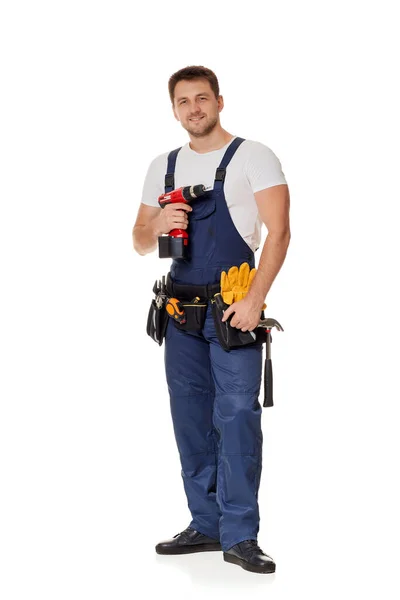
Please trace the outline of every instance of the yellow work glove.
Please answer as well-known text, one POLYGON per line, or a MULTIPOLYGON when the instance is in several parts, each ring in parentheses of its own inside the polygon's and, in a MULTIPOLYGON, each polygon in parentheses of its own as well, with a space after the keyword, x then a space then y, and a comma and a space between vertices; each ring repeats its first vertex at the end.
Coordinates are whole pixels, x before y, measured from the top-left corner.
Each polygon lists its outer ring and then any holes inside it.
MULTIPOLYGON (((236 266, 231 267, 228 272, 222 271, 220 283, 221 287, 221 294, 225 303, 230 305, 234 302, 238 302, 244 298, 248 292, 257 270, 256 268, 250 269, 249 263, 242 263, 239 268, 236 266)), ((264 303, 262 310, 267 307, 264 303)))

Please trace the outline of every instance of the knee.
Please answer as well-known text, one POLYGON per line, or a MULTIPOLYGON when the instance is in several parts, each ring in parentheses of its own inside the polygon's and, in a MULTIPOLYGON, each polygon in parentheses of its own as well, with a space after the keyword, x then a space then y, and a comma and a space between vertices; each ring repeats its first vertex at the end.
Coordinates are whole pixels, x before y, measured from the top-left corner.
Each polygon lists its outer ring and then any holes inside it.
POLYGON ((230 395, 223 398, 220 397, 216 398, 216 404, 213 417, 214 425, 218 432, 220 437, 220 453, 227 454, 256 455, 261 453, 262 443, 261 416, 261 408, 257 396, 244 394, 238 394, 234 396, 230 395))

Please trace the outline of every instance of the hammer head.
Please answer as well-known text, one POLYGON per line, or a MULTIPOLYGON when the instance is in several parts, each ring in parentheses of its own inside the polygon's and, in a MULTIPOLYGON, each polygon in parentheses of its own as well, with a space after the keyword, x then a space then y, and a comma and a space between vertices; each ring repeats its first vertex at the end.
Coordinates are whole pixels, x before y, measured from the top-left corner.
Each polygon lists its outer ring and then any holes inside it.
POLYGON ((278 321, 272 318, 268 318, 261 320, 257 326, 257 327, 261 327, 267 329, 271 329, 272 327, 276 327, 278 331, 284 331, 283 328, 278 321))

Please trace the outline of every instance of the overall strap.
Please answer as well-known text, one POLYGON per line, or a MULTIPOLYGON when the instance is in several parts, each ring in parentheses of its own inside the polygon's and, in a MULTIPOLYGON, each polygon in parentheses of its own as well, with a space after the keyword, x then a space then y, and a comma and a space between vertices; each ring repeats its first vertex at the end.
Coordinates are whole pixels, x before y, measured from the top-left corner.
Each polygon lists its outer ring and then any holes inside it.
POLYGON ((172 192, 175 188, 174 177, 176 161, 178 153, 181 148, 177 148, 169 153, 168 158, 167 172, 165 176, 165 193, 172 192))
POLYGON ((214 190, 218 191, 223 188, 224 181, 226 174, 226 168, 237 150, 241 143, 245 141, 244 138, 236 137, 231 143, 227 149, 218 168, 217 168, 215 177, 214 186, 214 190))

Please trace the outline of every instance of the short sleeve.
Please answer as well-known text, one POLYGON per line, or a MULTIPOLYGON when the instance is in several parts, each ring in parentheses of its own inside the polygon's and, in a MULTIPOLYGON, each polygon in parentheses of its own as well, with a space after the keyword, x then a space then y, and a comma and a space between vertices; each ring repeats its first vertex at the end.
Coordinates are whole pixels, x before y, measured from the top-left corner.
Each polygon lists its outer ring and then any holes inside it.
POLYGON ((255 142, 247 162, 246 169, 246 174, 253 192, 254 193, 273 186, 287 183, 279 160, 273 151, 268 147, 258 142, 255 142))
POLYGON ((164 193, 164 180, 167 167, 167 158, 168 154, 163 154, 158 156, 151 162, 146 175, 143 187, 141 202, 150 206, 159 207, 158 202, 158 197, 164 193))

